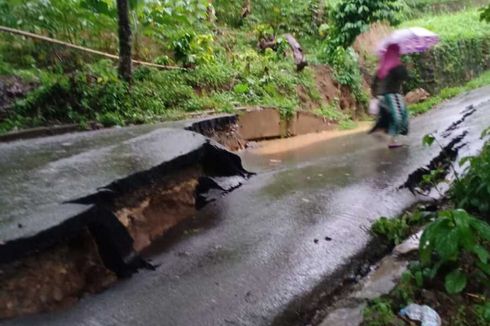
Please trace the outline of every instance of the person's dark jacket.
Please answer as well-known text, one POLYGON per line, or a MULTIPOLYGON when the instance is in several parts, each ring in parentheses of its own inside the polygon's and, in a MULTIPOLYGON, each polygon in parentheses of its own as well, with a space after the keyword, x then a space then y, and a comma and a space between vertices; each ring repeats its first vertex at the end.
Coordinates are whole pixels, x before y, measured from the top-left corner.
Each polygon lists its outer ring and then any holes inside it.
POLYGON ((404 65, 400 65, 391 69, 388 74, 384 79, 379 79, 377 75, 375 77, 371 86, 371 91, 373 96, 377 96, 386 94, 395 93, 402 94, 402 83, 408 79, 408 71, 404 65))

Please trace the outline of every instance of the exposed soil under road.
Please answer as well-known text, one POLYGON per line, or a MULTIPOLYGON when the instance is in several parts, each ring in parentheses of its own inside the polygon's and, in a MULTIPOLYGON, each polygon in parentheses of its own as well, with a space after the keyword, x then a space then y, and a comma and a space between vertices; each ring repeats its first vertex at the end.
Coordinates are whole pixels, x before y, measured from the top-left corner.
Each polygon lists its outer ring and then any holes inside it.
POLYGON ((204 174, 199 167, 192 167, 179 171, 174 175, 161 182, 157 182, 149 186, 139 188, 117 199, 115 203, 114 210, 116 215, 121 222, 128 230, 134 240, 134 249, 139 252, 148 247, 156 239, 161 237, 170 229, 184 220, 193 217, 196 211, 196 204, 195 193, 198 182, 198 178, 204 174))
POLYGON ((94 242, 88 231, 84 232, 65 243, 56 246, 46 251, 10 264, 0 266, 0 319, 12 318, 18 316, 50 311, 70 306, 86 293, 96 293, 104 289, 116 281, 116 275, 104 267, 94 242))

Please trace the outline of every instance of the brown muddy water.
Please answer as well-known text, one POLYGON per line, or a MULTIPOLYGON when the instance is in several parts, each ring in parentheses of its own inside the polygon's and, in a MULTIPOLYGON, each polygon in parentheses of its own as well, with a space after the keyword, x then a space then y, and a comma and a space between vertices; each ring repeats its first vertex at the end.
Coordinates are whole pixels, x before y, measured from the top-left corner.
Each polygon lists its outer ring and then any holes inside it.
MULTIPOLYGON (((315 133, 311 133, 288 138, 281 138, 256 142, 249 142, 248 149, 238 153, 243 161, 246 168, 252 171, 261 171, 275 169, 282 166, 290 161, 301 161, 304 155, 309 155, 316 147, 329 144, 331 140, 340 140, 345 139, 347 143, 353 135, 365 133, 372 127, 372 122, 366 121, 357 122, 356 128, 346 130, 342 130, 338 128, 332 130, 315 133)), ((343 142, 339 141, 339 146, 343 146, 343 142)), ((334 151, 331 155, 335 155, 334 151)))
POLYGON ((359 123, 355 128, 347 130, 335 129, 330 131, 326 131, 318 133, 311 133, 294 137, 271 140, 260 142, 257 147, 253 147, 248 150, 250 153, 258 155, 280 155, 281 153, 294 151, 298 149, 318 143, 323 142, 337 138, 368 131, 372 127, 371 122, 364 121, 359 123))

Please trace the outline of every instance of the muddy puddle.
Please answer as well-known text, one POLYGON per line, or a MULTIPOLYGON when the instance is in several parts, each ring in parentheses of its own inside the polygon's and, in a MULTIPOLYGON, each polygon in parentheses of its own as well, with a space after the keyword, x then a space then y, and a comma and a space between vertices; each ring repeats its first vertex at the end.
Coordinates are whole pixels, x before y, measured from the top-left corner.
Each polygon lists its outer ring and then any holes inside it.
POLYGON ((363 121, 364 122, 359 122, 355 128, 347 130, 335 129, 330 131, 326 131, 318 133, 311 133, 294 137, 270 140, 258 143, 256 147, 252 147, 249 151, 258 155, 277 155, 285 152, 289 152, 297 150, 307 146, 322 142, 363 132, 367 132, 372 126, 371 122, 363 121))
POLYGON ((369 146, 372 142, 379 142, 372 137, 365 137, 368 130, 372 127, 372 123, 367 121, 362 122, 358 122, 356 128, 348 130, 343 130, 337 129, 317 133, 313 133, 287 138, 282 138, 249 143, 248 148, 239 154, 248 170, 259 172, 280 169, 288 165, 300 163, 310 159, 315 159, 333 156, 349 147, 355 147, 359 141, 367 141, 369 146))

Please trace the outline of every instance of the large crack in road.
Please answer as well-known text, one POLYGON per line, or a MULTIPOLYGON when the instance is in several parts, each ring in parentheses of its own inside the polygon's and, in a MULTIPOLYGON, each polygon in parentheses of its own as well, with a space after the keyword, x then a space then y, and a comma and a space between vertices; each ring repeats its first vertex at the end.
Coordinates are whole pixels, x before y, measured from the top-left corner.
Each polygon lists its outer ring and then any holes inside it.
POLYGON ((373 222, 380 216, 395 216, 419 200, 406 189, 397 189, 411 173, 425 166, 440 154, 440 147, 424 148, 421 142, 423 136, 428 133, 440 135, 446 130, 449 134, 444 140, 444 147, 463 132, 467 132, 464 141, 467 145, 459 149, 458 157, 478 153, 483 142, 479 137, 482 130, 490 124, 490 88, 485 88, 462 96, 423 116, 413 120, 407 147, 391 150, 373 138, 360 134, 316 144, 294 151, 258 156, 245 151, 242 156, 246 170, 257 172, 257 176, 224 198, 213 201, 196 214, 196 220, 204 222, 193 225, 193 229, 175 235, 175 240, 164 244, 158 250, 148 254, 156 270, 142 270, 126 281, 118 283, 101 294, 84 298, 80 303, 64 311, 6 321, 6 325, 241 325, 300 324, 314 312, 322 297, 329 297, 345 279, 351 279, 357 268, 377 255, 377 248, 368 230, 373 222), (454 130, 448 130, 454 122, 462 119, 461 110, 472 104, 476 111, 462 120, 454 130), (271 159, 282 164, 271 166, 271 159))

